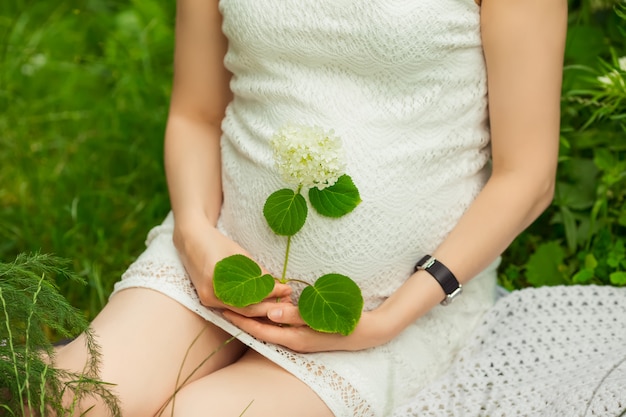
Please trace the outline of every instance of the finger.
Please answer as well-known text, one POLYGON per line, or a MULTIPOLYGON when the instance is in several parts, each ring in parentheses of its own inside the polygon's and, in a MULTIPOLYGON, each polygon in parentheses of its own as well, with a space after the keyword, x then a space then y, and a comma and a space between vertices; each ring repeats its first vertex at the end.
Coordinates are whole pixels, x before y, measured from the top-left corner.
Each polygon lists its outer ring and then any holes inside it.
POLYGON ((277 302, 275 298, 274 298, 244 307, 237 307, 227 306, 228 310, 230 310, 242 316, 249 317, 260 317, 267 318, 268 311, 273 308, 279 307, 284 305, 288 306, 292 305, 288 299, 283 302, 277 302))
POLYGON ((335 335, 318 333, 305 326, 298 326, 280 327, 274 324, 268 324, 261 321, 240 316, 231 312, 225 312, 225 317, 235 325, 249 334, 260 340, 284 346, 292 350, 303 353, 333 350, 337 350, 345 337, 335 335))
MULTIPOLYGON (((267 298, 275 298, 286 297, 292 293, 292 289, 290 285, 279 282, 275 277, 275 283, 274 287, 270 293, 267 298)), ((272 275, 266 268, 259 264, 263 275, 272 275)), ((249 255, 246 251, 245 255, 251 259, 253 259, 250 254, 249 255)))
POLYGON ((291 305, 286 303, 282 303, 275 306, 270 307, 267 312, 267 316, 272 322, 280 324, 299 325, 299 326, 306 325, 300 314, 297 306, 291 305))
POLYGON ((290 296, 292 292, 292 287, 287 284, 283 284, 279 282, 276 282, 274 287, 270 293, 267 298, 269 299, 273 298, 277 298, 286 297, 290 296))
POLYGON ((234 313, 230 311, 225 311, 223 316, 235 325, 249 334, 261 340, 290 347, 290 342, 298 328, 294 327, 280 327, 273 323, 267 323, 257 319, 245 317, 234 313))

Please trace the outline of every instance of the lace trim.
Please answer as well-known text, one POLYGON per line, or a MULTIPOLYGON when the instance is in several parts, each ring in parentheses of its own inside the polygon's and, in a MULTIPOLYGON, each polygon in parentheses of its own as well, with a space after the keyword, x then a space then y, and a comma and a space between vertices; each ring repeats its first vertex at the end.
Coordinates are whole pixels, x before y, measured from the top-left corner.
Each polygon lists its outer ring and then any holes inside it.
MULTIPOLYGON (((335 396, 335 400, 327 405, 338 415, 344 415, 368 417, 375 416, 367 400, 347 380, 331 369, 313 359, 314 355, 300 355, 277 346, 261 342, 242 332, 223 319, 219 312, 202 306, 187 274, 179 268, 170 264, 141 259, 131 265, 124 275, 122 280, 116 283, 114 293, 124 289, 138 287, 151 289, 162 292, 231 334, 253 349, 258 351, 301 379, 319 393, 321 398, 325 400, 335 396), (340 410, 336 410, 338 402, 344 404, 340 410)), ((159 227, 151 233, 148 242, 153 242, 161 233, 170 231, 168 227, 159 227)))

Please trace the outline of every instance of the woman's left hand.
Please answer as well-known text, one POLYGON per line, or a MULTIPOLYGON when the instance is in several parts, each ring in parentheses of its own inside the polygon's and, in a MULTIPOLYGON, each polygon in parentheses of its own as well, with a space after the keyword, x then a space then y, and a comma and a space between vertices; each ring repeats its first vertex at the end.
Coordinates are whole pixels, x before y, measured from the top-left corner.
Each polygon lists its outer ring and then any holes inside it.
POLYGON ((382 319, 382 313, 377 310, 363 312, 359 322, 353 333, 347 336, 319 332, 312 329, 302 320, 296 305, 284 304, 279 307, 268 309, 267 314, 269 321, 262 321, 257 318, 249 318, 227 310, 223 312, 225 317, 234 324, 256 338, 261 340, 283 346, 297 352, 307 353, 327 351, 353 351, 365 349, 386 343, 394 336, 388 333, 388 327, 382 319))

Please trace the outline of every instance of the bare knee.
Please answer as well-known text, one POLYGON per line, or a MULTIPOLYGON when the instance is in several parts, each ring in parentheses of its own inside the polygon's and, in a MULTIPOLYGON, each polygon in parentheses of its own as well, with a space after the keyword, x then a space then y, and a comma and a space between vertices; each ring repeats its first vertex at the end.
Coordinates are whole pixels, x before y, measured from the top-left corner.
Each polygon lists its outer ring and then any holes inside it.
MULTIPOLYGON (((100 347, 101 359, 97 376, 109 385, 103 385, 119 397, 123 416, 153 416, 167 399, 173 395, 178 388, 219 369, 237 360, 245 349, 243 345, 218 328, 200 318, 189 310, 167 297, 149 290, 126 290, 117 294, 94 321, 93 329, 100 347)), ((90 359, 83 335, 75 341, 58 351, 55 362, 56 367, 79 373, 83 372, 90 359)), ((96 395, 82 398, 77 403, 77 408, 84 410, 93 406, 88 415, 93 417, 109 415, 105 398, 96 395)), ((75 401, 74 397, 70 398, 68 393, 68 401, 75 401)))

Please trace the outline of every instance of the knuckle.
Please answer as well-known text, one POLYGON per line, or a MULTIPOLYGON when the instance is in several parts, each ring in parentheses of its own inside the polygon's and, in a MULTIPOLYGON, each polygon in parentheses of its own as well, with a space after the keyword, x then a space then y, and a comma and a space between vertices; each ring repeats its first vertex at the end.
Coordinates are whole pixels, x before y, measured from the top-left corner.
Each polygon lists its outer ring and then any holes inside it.
POLYGON ((213 288, 209 288, 203 287, 205 288, 201 288, 197 289, 197 293, 201 303, 206 306, 212 306, 213 303, 214 305, 215 297, 214 293, 212 289, 213 288))
POLYGON ((301 324, 302 320, 298 310, 296 309, 289 309, 287 314, 286 317, 291 324, 301 324))
POLYGON ((292 347, 292 351, 293 350, 300 353, 309 353, 310 346, 309 348, 308 346, 301 344, 303 343, 296 343, 295 346, 292 347))
POLYGON ((288 346, 293 350, 300 353, 305 353, 309 352, 311 347, 309 343, 308 343, 301 337, 297 337, 293 338, 288 339, 288 346))
POLYGON ((255 314, 253 310, 254 309, 246 308, 240 311, 240 313, 241 315, 246 317, 249 318, 255 317, 255 314))
POLYGON ((291 325, 297 325, 300 323, 299 322, 296 316, 292 314, 286 314, 280 321, 283 323, 291 325))

